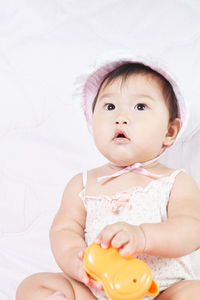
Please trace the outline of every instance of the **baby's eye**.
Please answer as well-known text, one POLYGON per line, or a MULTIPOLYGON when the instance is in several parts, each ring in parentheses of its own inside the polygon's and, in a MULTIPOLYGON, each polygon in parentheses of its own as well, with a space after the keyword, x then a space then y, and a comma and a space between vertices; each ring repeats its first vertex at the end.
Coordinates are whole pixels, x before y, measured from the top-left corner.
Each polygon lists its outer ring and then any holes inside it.
POLYGON ((147 105, 142 103, 139 103, 135 105, 134 109, 141 111, 146 110, 147 109, 147 105))
POLYGON ((106 110, 114 110, 115 109, 115 105, 111 103, 109 103, 105 105, 106 110))

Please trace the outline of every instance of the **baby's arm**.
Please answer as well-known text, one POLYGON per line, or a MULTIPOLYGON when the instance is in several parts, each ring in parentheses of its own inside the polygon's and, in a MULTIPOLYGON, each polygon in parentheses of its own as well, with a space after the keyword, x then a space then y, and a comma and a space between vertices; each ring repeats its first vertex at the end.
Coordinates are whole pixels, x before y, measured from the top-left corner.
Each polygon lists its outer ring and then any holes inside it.
POLYGON ((167 257, 178 257, 186 255, 200 248, 200 190, 190 175, 183 172, 178 175, 171 193, 168 205, 168 219, 162 223, 148 224, 142 224, 141 226, 144 232, 146 239, 146 246, 144 252, 153 255, 167 257))
POLYGON ((82 182, 82 177, 80 173, 70 180, 68 184, 65 189, 60 207, 53 222, 50 232, 50 238, 52 250, 56 260, 58 264, 65 274, 76 280, 81 281, 88 284, 89 280, 86 274, 83 269, 81 258, 81 254, 85 250, 86 246, 84 239, 84 235, 85 219, 86 215, 84 206, 79 196, 79 192, 83 189, 82 182))

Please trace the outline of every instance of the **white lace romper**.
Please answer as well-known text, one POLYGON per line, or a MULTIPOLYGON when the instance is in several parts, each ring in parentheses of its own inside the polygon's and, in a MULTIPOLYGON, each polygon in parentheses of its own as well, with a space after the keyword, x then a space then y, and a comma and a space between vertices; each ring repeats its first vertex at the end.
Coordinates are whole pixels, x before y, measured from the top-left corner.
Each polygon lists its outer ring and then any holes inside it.
MULTIPOLYGON (((85 189, 87 181, 87 172, 83 173, 83 180, 84 188, 79 194, 84 204, 87 213, 85 231, 85 239, 88 246, 94 240, 98 234, 106 225, 121 221, 136 225, 143 223, 153 223, 162 222, 167 219, 167 211, 166 209, 169 198, 170 192, 174 183, 176 175, 178 174, 183 170, 175 170, 170 176, 162 177, 156 180, 151 181, 146 187, 134 187, 116 194, 111 197, 104 195, 94 196, 85 194, 85 189), (127 198, 131 207, 125 206, 120 207, 118 212, 113 212, 111 209, 111 203, 121 197, 127 198)), ((146 262, 152 270, 153 277, 159 286, 161 292, 173 284, 182 280, 188 280, 195 279, 191 268, 189 256, 186 256, 178 258, 164 258, 152 256, 144 254, 136 256, 146 262)), ((104 292, 92 289, 92 291, 99 300, 107 299, 104 292)), ((145 297, 145 299, 154 299, 151 297, 145 297)))

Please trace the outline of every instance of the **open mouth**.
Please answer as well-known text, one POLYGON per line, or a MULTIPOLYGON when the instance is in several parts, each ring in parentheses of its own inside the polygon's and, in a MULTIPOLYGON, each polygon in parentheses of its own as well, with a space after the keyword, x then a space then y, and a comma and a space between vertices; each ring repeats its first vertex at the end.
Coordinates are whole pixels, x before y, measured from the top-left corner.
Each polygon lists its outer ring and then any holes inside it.
POLYGON ((121 130, 117 130, 115 133, 114 138, 113 136, 113 141, 116 143, 128 143, 126 142, 130 141, 130 139, 126 134, 125 132, 121 130))
POLYGON ((117 135, 117 138, 126 138, 126 136, 122 133, 121 133, 117 135))

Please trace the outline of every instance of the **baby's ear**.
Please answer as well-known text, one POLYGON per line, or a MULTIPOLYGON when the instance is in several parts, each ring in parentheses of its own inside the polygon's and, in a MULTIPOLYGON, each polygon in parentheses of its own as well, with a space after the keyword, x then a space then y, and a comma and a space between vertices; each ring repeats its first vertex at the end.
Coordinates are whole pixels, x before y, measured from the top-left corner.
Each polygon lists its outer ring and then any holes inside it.
POLYGON ((179 132, 182 126, 182 122, 180 118, 177 118, 175 119, 169 123, 168 130, 168 131, 164 140, 163 145, 164 146, 170 146, 174 143, 179 132))

